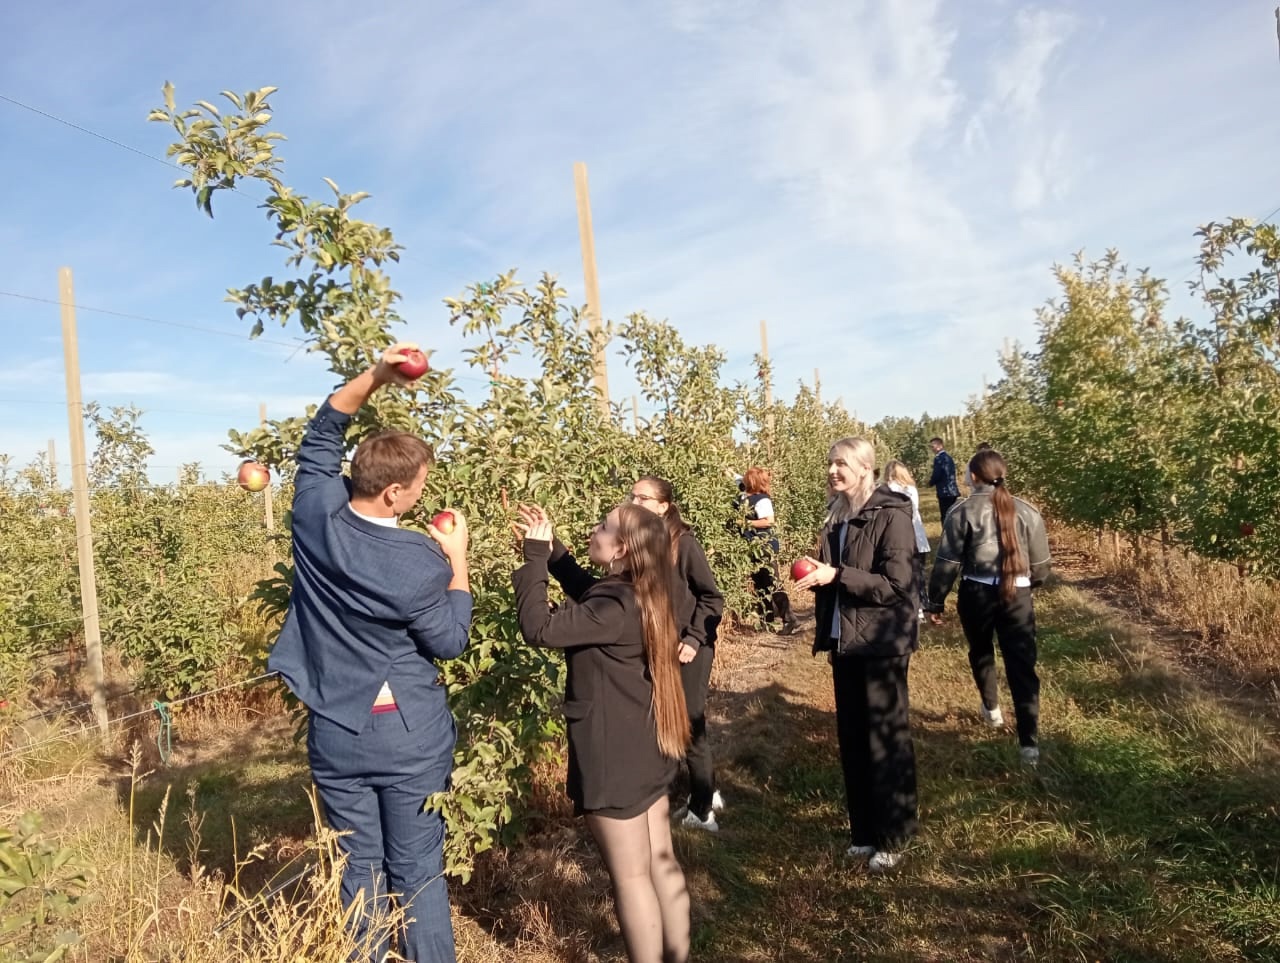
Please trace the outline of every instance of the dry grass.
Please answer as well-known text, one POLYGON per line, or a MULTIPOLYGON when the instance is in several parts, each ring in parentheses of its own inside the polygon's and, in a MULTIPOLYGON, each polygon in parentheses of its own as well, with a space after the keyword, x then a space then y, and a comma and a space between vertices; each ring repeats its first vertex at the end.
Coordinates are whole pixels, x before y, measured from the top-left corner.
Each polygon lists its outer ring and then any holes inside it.
POLYGON ((1280 621, 1280 588, 1275 583, 1241 576, 1235 565, 1204 559, 1180 549, 1162 550, 1160 544, 1145 540, 1135 544, 1058 527, 1053 532, 1056 548, 1083 560, 1089 587, 1133 618, 1184 633, 1169 639, 1203 667, 1226 668, 1240 681, 1269 691, 1270 696, 1280 700, 1280 635, 1275 630, 1280 621))
MULTIPOLYGON (((1131 599, 1130 612, 1154 611, 1156 595, 1079 564, 1039 599, 1045 759, 1037 773, 1019 768, 1013 736, 980 727, 962 639, 954 620, 925 634, 911 671, 923 830, 901 871, 883 879, 844 859, 845 820, 828 665, 808 655, 812 619, 792 639, 738 632, 720 641, 711 708, 719 780, 728 804, 718 836, 678 829, 675 843, 693 895, 695 959, 749 963, 841 961, 1263 961, 1280 959, 1280 771, 1274 725, 1237 702, 1226 702, 1168 654, 1168 646, 1094 597, 1131 599)), ((144 718, 133 734, 142 747, 126 762, 117 743, 104 755, 91 740, 57 743, 0 770, 0 823, 29 808, 44 812, 51 832, 97 866, 97 899, 79 923, 88 940, 74 960, 230 960, 341 959, 346 950, 330 834, 316 828, 302 749, 293 743, 289 721, 271 701, 241 703, 232 698, 180 716, 174 758, 163 768, 154 754, 154 718, 144 718), (323 869, 218 930, 255 893, 310 861, 323 869)), ((523 842, 483 856, 470 883, 451 892, 460 963, 619 963, 623 958, 605 876, 593 846, 564 799, 560 766, 539 770, 523 842)), ((1071 554, 1059 535, 1058 555, 1071 554)))

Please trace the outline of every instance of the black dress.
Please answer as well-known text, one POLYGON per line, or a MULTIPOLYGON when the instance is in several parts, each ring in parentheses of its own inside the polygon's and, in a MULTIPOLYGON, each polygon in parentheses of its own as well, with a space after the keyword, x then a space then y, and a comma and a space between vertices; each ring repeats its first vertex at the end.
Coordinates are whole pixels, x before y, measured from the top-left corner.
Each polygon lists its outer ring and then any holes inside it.
POLYGON ((554 544, 524 539, 525 564, 513 573, 521 633, 529 644, 564 649, 568 668, 564 708, 568 731, 569 759, 566 789, 577 814, 591 814, 623 819, 641 814, 665 793, 675 774, 676 761, 663 756, 658 748, 656 723, 652 709, 652 686, 645 658, 641 620, 632 585, 625 577, 596 578, 581 568, 558 541, 554 544), (549 575, 554 575, 571 601, 552 614, 547 596, 549 575))

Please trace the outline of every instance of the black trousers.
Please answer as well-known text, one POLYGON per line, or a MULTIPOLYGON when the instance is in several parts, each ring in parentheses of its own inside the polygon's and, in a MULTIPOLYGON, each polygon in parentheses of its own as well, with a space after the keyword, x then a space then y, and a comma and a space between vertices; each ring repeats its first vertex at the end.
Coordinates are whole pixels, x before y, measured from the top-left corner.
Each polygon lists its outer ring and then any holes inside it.
POLYGON ((752 575, 752 582, 760 613, 766 621, 771 621, 776 617, 786 625, 794 622, 789 596, 779 585, 779 574, 776 560, 762 564, 752 575))
POLYGON ((910 733, 908 688, 907 681, 910 656, 894 658, 836 657, 832 661, 840 755, 845 784, 852 844, 893 852, 900 849, 918 830, 917 786, 914 748, 910 733))
POLYGON ((1018 587, 1012 603, 1001 600, 999 587, 962 579, 958 591, 957 612, 969 646, 969 663, 985 709, 994 709, 999 703, 993 637, 998 641, 1013 699, 1019 740, 1022 746, 1037 745, 1040 683, 1036 671, 1037 652, 1035 622, 1031 589, 1018 587))
POLYGON ((946 515, 959 498, 959 495, 946 495, 938 494, 938 500, 942 519, 945 523, 946 515))
POLYGON ((927 560, 930 552, 917 552, 913 558, 916 578, 918 599, 917 607, 922 608, 927 602, 927 560))
POLYGON ((705 712, 711 671, 714 658, 714 646, 705 645, 699 648, 694 659, 681 665, 681 674, 687 709, 692 729, 692 741, 686 753, 690 785, 689 809, 704 821, 710 812, 715 785, 711 746, 708 738, 705 712))

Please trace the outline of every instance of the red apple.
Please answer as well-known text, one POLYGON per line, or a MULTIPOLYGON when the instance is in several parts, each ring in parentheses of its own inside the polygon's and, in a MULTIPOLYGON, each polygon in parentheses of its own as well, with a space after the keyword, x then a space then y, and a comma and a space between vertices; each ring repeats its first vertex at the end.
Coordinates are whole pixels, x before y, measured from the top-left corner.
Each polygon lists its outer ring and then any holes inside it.
POLYGON ((456 519, 454 514, 449 511, 442 511, 435 515, 431 522, 432 526, 443 534, 448 535, 454 531, 456 524, 456 519))
POLYGON ((1241 535, 1246 537, 1253 536, 1255 532, 1255 528, 1254 524, 1247 522, 1242 522, 1239 526, 1239 530, 1241 535))
POLYGON ((417 379, 429 370, 428 360, 424 352, 414 349, 403 352, 405 360, 397 364, 399 373, 410 379, 417 379))
POLYGON ((792 565, 790 571, 792 579, 798 581, 817 569, 817 565, 807 558, 802 558, 795 561, 792 565))
POLYGON ((246 460, 239 467, 237 478, 237 483, 247 491, 256 493, 264 490, 270 483, 270 470, 256 461, 246 460))

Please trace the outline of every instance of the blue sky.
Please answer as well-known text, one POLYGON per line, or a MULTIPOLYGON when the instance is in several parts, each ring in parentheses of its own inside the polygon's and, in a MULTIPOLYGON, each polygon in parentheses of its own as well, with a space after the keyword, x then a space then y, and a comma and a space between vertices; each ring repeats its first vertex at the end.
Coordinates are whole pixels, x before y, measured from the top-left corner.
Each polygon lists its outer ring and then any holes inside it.
MULTIPOLYGON (((589 164, 603 311, 615 319, 639 309, 671 320, 689 341, 721 345, 732 377, 750 377, 760 318, 767 319, 779 394, 821 371, 823 391, 863 417, 954 411, 991 376, 1004 338, 1034 340, 1035 310, 1053 292, 1052 263, 1115 246, 1127 261, 1179 282, 1192 271, 1196 225, 1229 215, 1260 216, 1280 205, 1274 162, 1280 70, 1272 2, 1014 2, 679 0, 338 4, 230 0, 197 14, 169 6, 50 1, 0 10, 0 93, 160 157, 167 128, 144 121, 169 79, 181 103, 271 84, 288 184, 319 197, 323 176, 373 195, 362 215, 392 228, 407 249, 392 281, 404 295, 405 336, 437 349, 438 367, 462 362, 441 298, 513 266, 528 281, 556 272, 576 302, 584 298, 571 164, 589 164)), ((224 291, 283 269, 262 214, 245 198, 222 196, 209 222, 162 165, 0 100, 0 172, 7 200, 0 226, 0 291, 57 300, 57 268, 73 267, 79 304, 243 334, 224 291)), ((220 449, 227 428, 253 425, 261 401, 275 417, 297 413, 332 387, 322 364, 287 347, 80 311, 84 396, 107 405, 136 403, 155 449, 152 478, 167 482, 187 460, 228 471, 236 460, 220 449)), ((53 438, 65 463, 68 451, 58 307, 1 295, 0 450, 25 464, 53 438)), ((615 398, 631 392, 621 358, 609 358, 615 398)), ((1177 287, 1174 306, 1192 311, 1177 287)))

